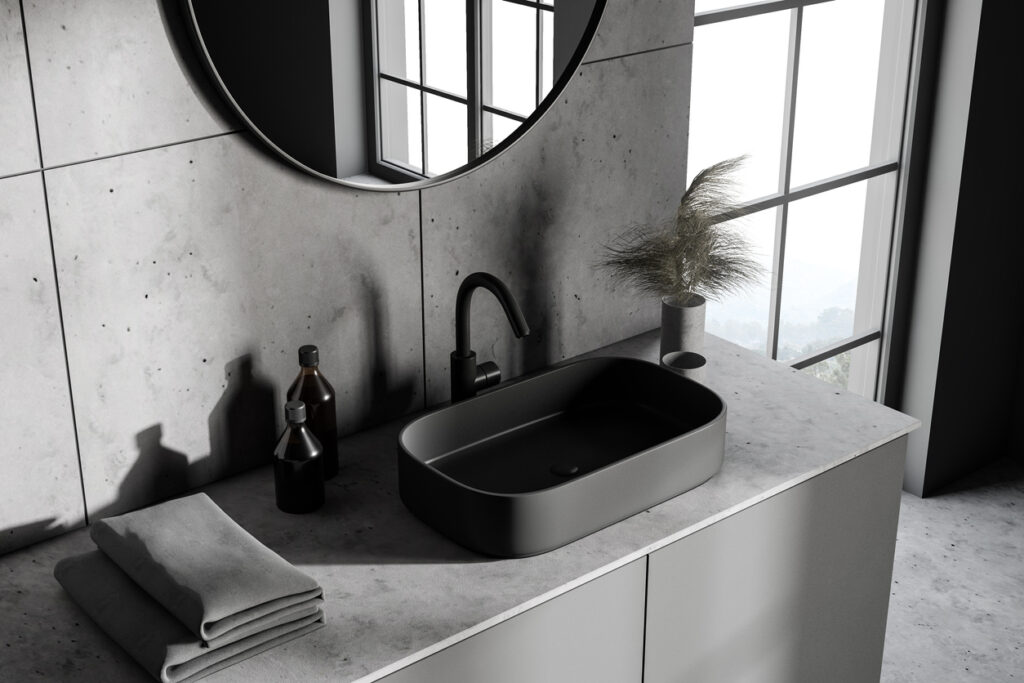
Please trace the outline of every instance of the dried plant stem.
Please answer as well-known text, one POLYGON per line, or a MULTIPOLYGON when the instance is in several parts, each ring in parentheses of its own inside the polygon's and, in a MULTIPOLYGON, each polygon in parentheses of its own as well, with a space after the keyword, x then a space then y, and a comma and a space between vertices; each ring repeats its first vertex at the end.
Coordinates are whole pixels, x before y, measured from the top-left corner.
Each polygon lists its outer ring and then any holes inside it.
POLYGON ((749 242, 727 223, 738 216, 732 193, 732 174, 745 159, 741 157, 716 163, 698 173, 682 197, 674 219, 658 225, 632 225, 611 245, 606 247, 607 254, 599 265, 609 268, 613 277, 643 292, 674 298, 683 305, 695 293, 712 300, 742 290, 758 282, 763 274, 763 267, 752 257, 749 242))

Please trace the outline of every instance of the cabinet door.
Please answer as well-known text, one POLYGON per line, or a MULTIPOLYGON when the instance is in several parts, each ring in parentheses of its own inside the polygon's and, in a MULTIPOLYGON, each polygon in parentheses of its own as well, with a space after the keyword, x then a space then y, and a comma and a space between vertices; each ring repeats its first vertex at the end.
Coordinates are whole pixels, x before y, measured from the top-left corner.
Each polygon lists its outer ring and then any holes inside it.
POLYGON ((832 683, 874 681, 879 679, 897 526, 906 438, 902 437, 726 518, 650 555, 649 567, 645 683, 746 681, 791 683, 828 681, 832 683))
POLYGON ((565 683, 577 681, 591 683, 640 683, 642 675, 646 557, 583 585, 411 665, 383 679, 387 683, 565 683))

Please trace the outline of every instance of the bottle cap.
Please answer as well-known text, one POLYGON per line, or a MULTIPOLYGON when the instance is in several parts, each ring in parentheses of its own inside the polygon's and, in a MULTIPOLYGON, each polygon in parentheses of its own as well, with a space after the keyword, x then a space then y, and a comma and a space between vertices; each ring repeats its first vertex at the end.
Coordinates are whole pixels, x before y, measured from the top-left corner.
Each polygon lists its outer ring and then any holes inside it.
POLYGON ((318 347, 314 345, 305 345, 300 347, 298 352, 299 356, 299 362, 301 366, 310 367, 316 367, 319 362, 319 356, 318 347))
POLYGON ((306 421, 306 407, 304 402, 299 400, 293 400, 295 401, 290 401, 285 404, 285 412, 286 420, 291 423, 301 423, 306 421))

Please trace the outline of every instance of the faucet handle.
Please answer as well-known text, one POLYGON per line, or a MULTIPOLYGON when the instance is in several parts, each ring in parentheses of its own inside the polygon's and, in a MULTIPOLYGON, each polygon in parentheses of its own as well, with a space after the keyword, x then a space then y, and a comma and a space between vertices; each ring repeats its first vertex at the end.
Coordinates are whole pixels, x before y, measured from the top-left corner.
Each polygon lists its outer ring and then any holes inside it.
POLYGON ((496 362, 488 361, 478 365, 476 370, 475 385, 476 390, 479 391, 499 384, 501 380, 501 372, 496 362))
POLYGON ((475 396, 477 392, 496 385, 500 382, 501 376, 500 370, 496 363, 489 361, 477 365, 475 352, 471 351, 467 354, 460 354, 453 351, 450 357, 452 400, 454 402, 475 396))

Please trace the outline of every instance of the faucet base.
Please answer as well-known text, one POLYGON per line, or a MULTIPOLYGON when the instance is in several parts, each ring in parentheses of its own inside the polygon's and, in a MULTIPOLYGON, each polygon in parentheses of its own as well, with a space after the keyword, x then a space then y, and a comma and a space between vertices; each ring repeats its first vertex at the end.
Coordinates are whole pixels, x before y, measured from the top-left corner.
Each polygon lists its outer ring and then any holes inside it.
POLYGON ((479 391, 498 384, 501 379, 500 369, 494 362, 487 362, 477 365, 475 352, 470 350, 467 355, 454 351, 450 354, 451 402, 454 403, 475 396, 479 391))

